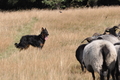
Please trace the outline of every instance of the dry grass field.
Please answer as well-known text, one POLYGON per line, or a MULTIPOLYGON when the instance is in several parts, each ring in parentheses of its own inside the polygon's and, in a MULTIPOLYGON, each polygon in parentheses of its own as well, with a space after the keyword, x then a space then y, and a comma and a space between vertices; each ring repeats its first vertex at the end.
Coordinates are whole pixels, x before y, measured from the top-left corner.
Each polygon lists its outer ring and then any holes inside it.
MULTIPOLYGON (((75 52, 77 48, 81 43, 83 39, 92 35, 96 32, 101 33, 103 33, 104 29, 108 27, 112 27, 116 25, 120 24, 120 6, 115 6, 117 7, 110 7, 90 8, 86 8, 72 9, 62 10, 62 13, 59 13, 59 10, 39 10, 35 9, 29 10, 24 11, 24 10, 19 11, 7 12, 0 12, 0 65, 0 80, 92 80, 91 74, 88 72, 85 73, 81 71, 80 66, 78 62, 75 57, 75 52), (20 51, 14 47, 14 43, 19 41, 19 39, 24 35, 31 34, 36 34, 36 35, 40 33, 42 27, 47 28, 50 34, 42 50, 31 46, 26 50, 20 51)), ((97 78, 99 77, 98 75, 97 78)))

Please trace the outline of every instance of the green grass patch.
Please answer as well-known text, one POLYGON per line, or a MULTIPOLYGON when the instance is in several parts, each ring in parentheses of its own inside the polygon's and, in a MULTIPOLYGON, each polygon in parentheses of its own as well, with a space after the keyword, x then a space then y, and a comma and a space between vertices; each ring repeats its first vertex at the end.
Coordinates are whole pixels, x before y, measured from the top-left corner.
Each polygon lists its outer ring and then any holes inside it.
POLYGON ((12 43, 7 47, 5 51, 0 54, 0 58, 5 58, 9 56, 15 52, 19 50, 15 48, 14 44, 15 42, 19 42, 19 41, 21 37, 22 36, 28 34, 30 34, 31 30, 32 32, 32 27, 34 27, 34 24, 39 20, 35 17, 34 17, 30 20, 31 21, 27 23, 20 26, 19 27, 17 30, 17 34, 15 35, 14 36, 15 39, 14 39, 13 43, 12 43))

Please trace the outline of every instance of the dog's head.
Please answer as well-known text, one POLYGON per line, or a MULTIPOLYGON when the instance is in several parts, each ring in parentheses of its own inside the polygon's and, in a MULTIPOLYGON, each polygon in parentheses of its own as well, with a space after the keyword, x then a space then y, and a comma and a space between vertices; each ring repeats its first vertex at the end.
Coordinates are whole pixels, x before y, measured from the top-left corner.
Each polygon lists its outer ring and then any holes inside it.
POLYGON ((47 29, 42 27, 42 32, 41 30, 42 39, 43 37, 46 41, 46 37, 47 38, 49 34, 47 30, 47 29))

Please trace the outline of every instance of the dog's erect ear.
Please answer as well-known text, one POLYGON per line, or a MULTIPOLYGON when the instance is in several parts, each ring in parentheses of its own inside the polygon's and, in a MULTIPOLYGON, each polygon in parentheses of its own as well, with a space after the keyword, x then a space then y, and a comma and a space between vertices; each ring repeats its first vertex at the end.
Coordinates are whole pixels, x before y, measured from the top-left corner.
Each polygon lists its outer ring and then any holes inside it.
POLYGON ((43 26, 41 30, 43 31, 44 30, 43 26))
POLYGON ((47 30, 46 27, 45 30, 47 30))

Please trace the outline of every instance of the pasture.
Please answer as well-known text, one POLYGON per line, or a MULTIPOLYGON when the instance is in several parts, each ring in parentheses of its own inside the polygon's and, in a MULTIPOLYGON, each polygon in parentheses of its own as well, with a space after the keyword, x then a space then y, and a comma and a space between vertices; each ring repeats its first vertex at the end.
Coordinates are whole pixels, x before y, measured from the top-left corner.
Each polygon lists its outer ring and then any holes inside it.
POLYGON ((108 27, 112 27, 116 25, 120 24, 120 7, 116 5, 116 7, 112 6, 112 7, 89 8, 84 8, 61 10, 63 12, 59 14, 59 10, 40 10, 34 9, 30 10, 26 10, 6 12, 0 12, 0 37, 1 35, 0 42, 0 80, 92 80, 92 75, 88 72, 85 73, 81 71, 79 62, 76 60, 75 56, 75 52, 77 48, 81 43, 82 40, 92 35, 96 32, 101 33, 103 33, 106 28, 108 27), (42 27, 47 28, 49 35, 42 50, 31 46, 26 50, 20 51, 16 48, 15 49, 14 43, 19 42, 20 37, 28 34, 32 35, 36 35, 40 33, 42 27))

